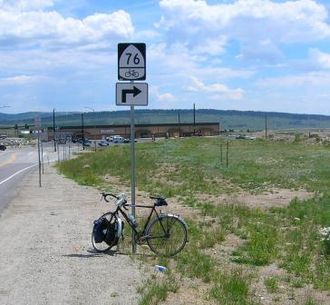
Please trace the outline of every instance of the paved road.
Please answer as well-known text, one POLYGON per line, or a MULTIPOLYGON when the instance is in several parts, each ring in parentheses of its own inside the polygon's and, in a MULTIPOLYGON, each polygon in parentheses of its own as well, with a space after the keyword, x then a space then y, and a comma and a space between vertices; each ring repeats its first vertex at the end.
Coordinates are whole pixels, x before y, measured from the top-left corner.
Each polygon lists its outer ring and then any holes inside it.
MULTIPOLYGON (((30 173, 34 170, 38 168, 38 156, 37 147, 31 147, 15 148, 9 148, 5 151, 0 151, 0 214, 8 204, 12 198, 16 196, 17 192, 17 186, 24 176, 30 173)), ((50 162, 56 160, 57 156, 53 151, 51 145, 46 144, 44 147, 44 162, 50 162)), ((39 180, 34 182, 38 184, 39 180)))

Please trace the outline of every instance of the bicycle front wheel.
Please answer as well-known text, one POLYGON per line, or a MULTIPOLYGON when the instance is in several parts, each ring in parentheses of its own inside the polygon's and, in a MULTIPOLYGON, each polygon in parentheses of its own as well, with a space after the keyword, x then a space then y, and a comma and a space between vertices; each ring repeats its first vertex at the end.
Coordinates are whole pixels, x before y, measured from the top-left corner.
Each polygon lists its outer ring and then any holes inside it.
POLYGON ((178 216, 172 215, 163 215, 154 220, 150 225, 146 232, 147 240, 148 245, 153 252, 160 256, 174 256, 183 249, 187 241, 187 227, 185 223, 178 216))
MULTIPOLYGON (((102 240, 98 240, 96 235, 95 228, 94 226, 91 237, 91 240, 93 248, 98 252, 105 252, 109 250, 109 249, 113 247, 113 245, 109 245, 104 239, 102 240)), ((112 224, 116 221, 116 217, 112 212, 108 212, 104 214, 96 221, 98 221, 104 219, 106 219, 108 226, 112 224)), ((107 232, 107 228, 104 228, 104 232, 103 233, 105 238, 107 232)))

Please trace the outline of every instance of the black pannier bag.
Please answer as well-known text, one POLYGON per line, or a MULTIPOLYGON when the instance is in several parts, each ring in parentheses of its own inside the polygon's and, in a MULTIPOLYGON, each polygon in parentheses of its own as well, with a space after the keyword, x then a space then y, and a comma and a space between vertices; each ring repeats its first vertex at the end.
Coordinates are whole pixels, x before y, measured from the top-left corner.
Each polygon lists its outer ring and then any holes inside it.
POLYGON ((117 244, 119 239, 118 232, 117 234, 118 226, 118 222, 116 221, 113 223, 109 223, 107 229, 106 234, 104 240, 109 246, 113 246, 117 244))
POLYGON ((106 237, 108 229, 109 223, 109 222, 105 217, 94 221, 94 225, 93 230, 94 240, 96 243, 100 243, 104 241, 106 237))

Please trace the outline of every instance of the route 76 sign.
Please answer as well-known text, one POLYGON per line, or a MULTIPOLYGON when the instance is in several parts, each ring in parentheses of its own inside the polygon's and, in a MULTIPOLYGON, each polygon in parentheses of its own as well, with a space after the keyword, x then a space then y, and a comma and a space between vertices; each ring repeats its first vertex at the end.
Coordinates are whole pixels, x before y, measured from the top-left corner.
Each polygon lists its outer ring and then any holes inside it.
POLYGON ((139 80, 146 80, 146 47, 145 43, 118 43, 118 80, 132 80, 130 81, 139 80))
POLYGON ((148 104, 148 84, 146 83, 116 83, 116 105, 119 106, 147 106, 148 104))

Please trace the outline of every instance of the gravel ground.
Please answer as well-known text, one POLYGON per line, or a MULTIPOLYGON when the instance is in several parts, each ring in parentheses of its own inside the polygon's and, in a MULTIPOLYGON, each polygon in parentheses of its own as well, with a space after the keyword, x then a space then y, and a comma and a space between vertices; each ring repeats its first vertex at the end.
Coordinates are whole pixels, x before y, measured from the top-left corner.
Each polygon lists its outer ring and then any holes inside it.
POLYGON ((137 290, 145 277, 142 267, 131 259, 129 255, 96 254, 92 249, 90 238, 93 220, 108 208, 99 203, 100 194, 92 188, 78 186, 72 181, 57 174, 55 169, 47 166, 43 181, 43 188, 38 188, 38 172, 35 171, 24 179, 19 188, 18 195, 1 215, 0 220, 0 304, 22 304, 26 305, 51 304, 137 304, 139 297, 137 290))

